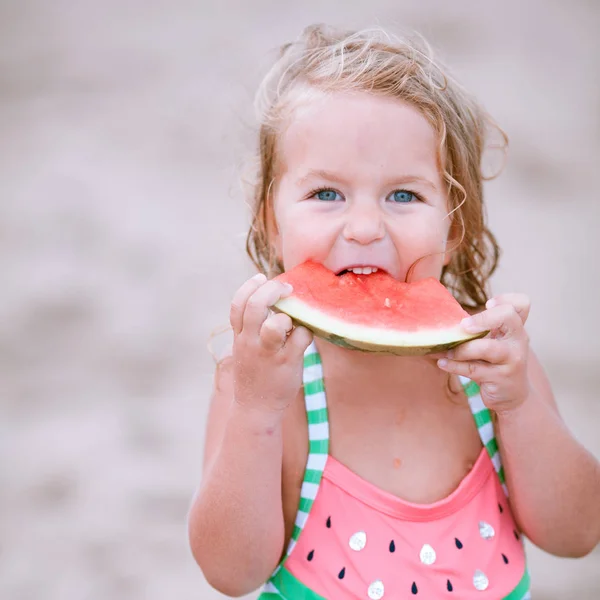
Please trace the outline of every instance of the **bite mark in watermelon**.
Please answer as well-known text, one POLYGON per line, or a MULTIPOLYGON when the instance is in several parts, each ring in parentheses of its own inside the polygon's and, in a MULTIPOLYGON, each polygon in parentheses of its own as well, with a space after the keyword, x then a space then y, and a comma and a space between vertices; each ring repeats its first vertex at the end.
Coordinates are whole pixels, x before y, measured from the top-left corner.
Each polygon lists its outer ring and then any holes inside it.
POLYGON ((365 351, 415 356, 444 351, 470 340, 485 336, 487 332, 472 334, 466 332, 459 326, 462 319, 469 316, 447 289, 434 277, 411 283, 400 282, 381 270, 368 275, 358 275, 349 271, 337 275, 319 263, 308 261, 276 277, 276 279, 293 285, 293 294, 276 302, 273 308, 288 315, 297 323, 305 326, 315 334, 340 346, 365 351))

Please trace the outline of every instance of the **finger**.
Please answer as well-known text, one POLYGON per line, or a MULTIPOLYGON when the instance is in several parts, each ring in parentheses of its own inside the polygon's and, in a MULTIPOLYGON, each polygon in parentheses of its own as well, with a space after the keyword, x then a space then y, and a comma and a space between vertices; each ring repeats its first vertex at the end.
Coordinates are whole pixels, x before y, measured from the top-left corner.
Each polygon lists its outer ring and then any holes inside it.
POLYGON ((467 342, 447 352, 446 358, 458 361, 483 361, 492 364, 503 364, 509 361, 510 355, 510 350, 505 342, 489 338, 484 338, 467 342))
POLYGON ((507 294, 502 294, 490 299, 486 304, 486 308, 489 309, 499 305, 508 304, 512 305, 524 324, 526 323, 529 313, 531 304, 530 299, 527 295, 519 293, 505 293, 507 294))
POLYGON ((478 361, 458 361, 450 359, 441 359, 437 362, 439 368, 446 372, 465 377, 479 383, 489 380, 492 376, 497 367, 486 362, 478 361))
POLYGON ((303 326, 296 326, 286 341, 285 348, 290 350, 296 357, 303 356, 305 351, 313 340, 313 333, 303 326))
POLYGON ((281 313, 277 313, 271 315, 264 321, 260 330, 260 338, 264 348, 271 351, 278 350, 284 345, 288 336, 293 331, 293 325, 292 320, 287 314, 281 313))
POLYGON ((512 305, 508 304, 503 304, 491 308, 462 320, 461 326, 466 332, 473 333, 478 333, 486 331, 492 332, 493 336, 497 338, 503 338, 518 337, 523 331, 523 322, 512 305))
POLYGON ((269 307, 273 306, 278 300, 290 294, 292 290, 291 285, 274 280, 270 280, 256 290, 246 302, 243 318, 242 330, 247 331, 253 335, 258 335, 263 323, 269 314, 269 307))
POLYGON ((247 301, 258 288, 264 284, 267 280, 265 274, 259 273, 248 280, 237 290, 232 299, 230 310, 230 323, 235 334, 240 334, 243 324, 243 316, 247 301))

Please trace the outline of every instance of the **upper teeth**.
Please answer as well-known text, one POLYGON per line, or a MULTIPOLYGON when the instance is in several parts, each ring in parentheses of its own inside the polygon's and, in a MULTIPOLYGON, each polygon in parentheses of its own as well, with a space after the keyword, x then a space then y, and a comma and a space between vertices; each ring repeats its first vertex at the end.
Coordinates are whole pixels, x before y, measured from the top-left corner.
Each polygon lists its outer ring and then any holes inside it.
POLYGON ((356 274, 369 274, 374 273, 378 271, 378 267, 352 267, 354 268, 349 268, 348 270, 356 274))

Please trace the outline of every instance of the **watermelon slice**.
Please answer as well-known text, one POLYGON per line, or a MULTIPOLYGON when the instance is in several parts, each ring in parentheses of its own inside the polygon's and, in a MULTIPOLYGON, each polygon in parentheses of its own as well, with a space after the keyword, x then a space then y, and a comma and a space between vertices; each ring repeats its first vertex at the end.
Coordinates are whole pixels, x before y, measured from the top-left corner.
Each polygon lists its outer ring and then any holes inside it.
POLYGON ((487 332, 472 335, 462 330, 460 323, 462 319, 469 316, 447 289, 434 277, 411 283, 400 282, 380 270, 368 275, 358 275, 350 271, 337 275, 322 265, 312 261, 308 261, 276 277, 280 281, 293 285, 293 293, 274 304, 274 310, 288 314, 296 323, 303 325, 319 336, 341 346, 364 351, 389 353, 400 355, 421 355, 444 351, 470 340, 485 336, 487 332))

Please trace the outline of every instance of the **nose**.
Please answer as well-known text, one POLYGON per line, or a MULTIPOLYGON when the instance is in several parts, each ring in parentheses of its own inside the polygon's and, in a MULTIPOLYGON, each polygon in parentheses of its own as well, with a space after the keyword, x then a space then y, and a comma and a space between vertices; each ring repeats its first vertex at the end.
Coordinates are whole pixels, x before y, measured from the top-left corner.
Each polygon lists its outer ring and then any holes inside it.
POLYGON ((385 225, 383 220, 383 216, 378 208, 374 206, 354 206, 345 214, 345 221, 343 231, 343 235, 346 240, 356 242, 362 245, 366 245, 381 239, 385 236, 385 225))

